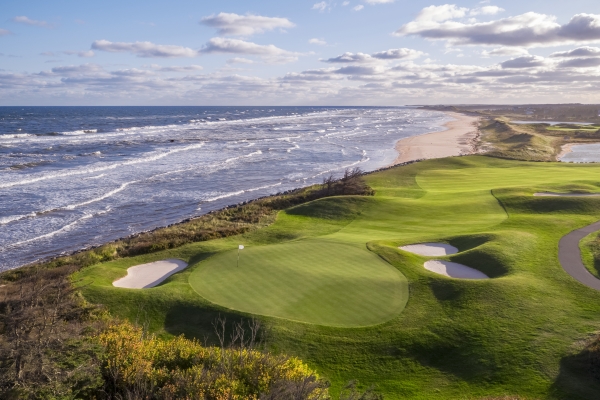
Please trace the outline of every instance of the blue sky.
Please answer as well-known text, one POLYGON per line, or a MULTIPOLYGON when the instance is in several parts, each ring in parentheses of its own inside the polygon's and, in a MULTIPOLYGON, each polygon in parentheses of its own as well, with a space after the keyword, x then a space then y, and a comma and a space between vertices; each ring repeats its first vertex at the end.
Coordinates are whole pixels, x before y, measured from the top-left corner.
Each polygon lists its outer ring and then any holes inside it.
POLYGON ((600 102, 600 2, 587 0, 559 1, 466 1, 448 2, 393 0, 304 1, 136 1, 3 1, 0 11, 0 105, 390 105, 455 103, 600 102))

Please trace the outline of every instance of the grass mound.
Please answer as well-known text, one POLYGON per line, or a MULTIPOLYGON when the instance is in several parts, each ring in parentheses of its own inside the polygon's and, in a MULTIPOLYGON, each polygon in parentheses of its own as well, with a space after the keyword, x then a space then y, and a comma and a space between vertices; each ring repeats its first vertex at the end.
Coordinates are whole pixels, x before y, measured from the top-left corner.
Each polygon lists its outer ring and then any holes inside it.
POLYGON ((374 325, 387 321, 401 312, 408 300, 408 287, 406 279, 400 272, 369 251, 350 245, 313 240, 306 240, 277 245, 249 247, 241 251, 239 268, 237 265, 237 251, 229 251, 210 258, 190 276, 189 281, 194 290, 211 302, 233 310, 321 325, 352 327, 374 325))

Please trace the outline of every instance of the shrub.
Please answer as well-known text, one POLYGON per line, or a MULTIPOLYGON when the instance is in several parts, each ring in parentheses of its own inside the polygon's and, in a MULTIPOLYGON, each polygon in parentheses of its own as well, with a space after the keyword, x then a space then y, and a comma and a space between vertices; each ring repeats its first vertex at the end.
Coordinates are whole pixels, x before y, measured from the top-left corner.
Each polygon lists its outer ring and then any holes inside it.
POLYGON ((275 393, 279 393, 283 388, 296 390, 307 389, 299 399, 328 399, 328 391, 326 386, 310 368, 297 358, 270 354, 244 345, 244 341, 238 342, 239 346, 205 347, 195 340, 188 340, 182 336, 169 340, 163 340, 151 335, 145 335, 142 329, 127 323, 120 323, 112 326, 97 338, 105 349, 102 371, 107 383, 107 392, 113 396, 128 398, 229 400, 242 399, 275 399, 284 397, 273 397, 275 393))

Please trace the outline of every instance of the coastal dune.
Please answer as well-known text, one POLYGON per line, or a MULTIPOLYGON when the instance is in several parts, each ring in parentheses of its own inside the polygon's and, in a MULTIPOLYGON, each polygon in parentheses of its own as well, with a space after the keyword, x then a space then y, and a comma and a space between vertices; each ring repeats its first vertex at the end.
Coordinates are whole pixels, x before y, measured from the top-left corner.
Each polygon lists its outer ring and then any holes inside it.
POLYGON ((461 155, 472 154, 476 152, 476 143, 479 137, 477 125, 479 118, 457 113, 448 112, 447 114, 455 119, 444 124, 446 130, 434 132, 402 139, 397 142, 395 147, 399 154, 392 165, 423 159, 441 158, 461 155))

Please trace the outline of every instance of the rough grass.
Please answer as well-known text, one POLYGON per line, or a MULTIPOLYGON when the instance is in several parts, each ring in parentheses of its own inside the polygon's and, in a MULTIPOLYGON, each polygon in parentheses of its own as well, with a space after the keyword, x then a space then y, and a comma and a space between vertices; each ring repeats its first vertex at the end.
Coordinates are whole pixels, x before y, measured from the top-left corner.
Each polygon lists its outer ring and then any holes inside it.
POLYGON ((594 232, 584 238, 580 242, 580 247, 581 255, 583 263, 588 270, 595 276, 600 279, 600 235, 598 232, 594 232))
MULTIPOLYGON (((572 346, 600 329, 600 293, 581 285, 563 271, 558 261, 557 243, 564 234, 600 219, 600 198, 534 198, 533 193, 543 191, 564 191, 573 184, 600 192, 599 165, 521 162, 473 156, 423 162, 376 173, 365 177, 377 194, 363 201, 347 204, 352 210, 346 212, 339 202, 350 201, 345 197, 327 199, 313 209, 280 212, 274 225, 240 236, 192 244, 149 255, 98 264, 78 273, 87 300, 104 304, 114 315, 145 321, 151 330, 166 336, 181 334, 211 341, 211 321, 220 314, 233 321, 250 315, 210 303, 190 287, 190 276, 201 277, 212 256, 223 257, 240 243, 272 250, 300 239, 334 245, 365 247, 402 273, 408 279, 410 298, 401 314, 379 325, 356 328, 329 327, 296 322, 284 318, 260 317, 269 329, 270 349, 300 357, 332 382, 332 394, 337 394, 348 380, 357 379, 366 387, 374 383, 387 399, 468 399, 507 396, 538 399, 597 399, 600 383, 572 346), (489 272, 495 278, 482 281, 452 280, 423 269, 424 258, 401 251, 396 246, 427 241, 455 242, 462 252, 449 258, 489 272), (112 288, 111 281, 124 274, 128 266, 176 256, 192 263, 189 269, 173 276, 156 288, 136 291, 112 288)), ((345 302, 354 295, 349 291, 345 302)))

